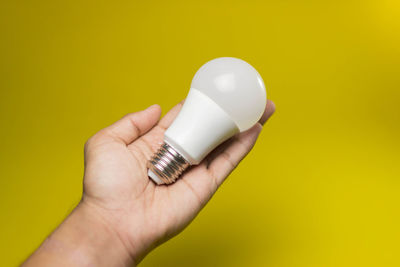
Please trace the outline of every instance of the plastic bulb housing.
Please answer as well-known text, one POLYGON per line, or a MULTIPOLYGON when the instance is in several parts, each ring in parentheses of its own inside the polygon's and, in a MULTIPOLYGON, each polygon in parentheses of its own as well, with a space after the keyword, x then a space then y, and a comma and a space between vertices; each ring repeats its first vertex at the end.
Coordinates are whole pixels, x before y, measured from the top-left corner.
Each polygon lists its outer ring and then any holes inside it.
POLYGON ((240 59, 228 57, 223 57, 212 60, 203 65, 196 73, 192 81, 190 90, 183 106, 177 117, 166 131, 164 135, 164 143, 148 162, 148 175, 156 184, 169 184, 174 182, 188 166, 198 164, 217 146, 237 133, 247 130, 257 123, 264 111, 266 104, 266 92, 264 83, 259 73, 248 63, 240 59))

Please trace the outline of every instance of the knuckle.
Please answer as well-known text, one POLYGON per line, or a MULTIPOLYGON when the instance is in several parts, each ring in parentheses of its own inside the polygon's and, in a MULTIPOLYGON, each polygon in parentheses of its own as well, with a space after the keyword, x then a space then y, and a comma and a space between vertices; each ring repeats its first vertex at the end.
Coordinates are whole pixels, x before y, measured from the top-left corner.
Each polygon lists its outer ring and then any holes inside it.
POLYGON ((84 145, 85 151, 91 148, 96 143, 99 138, 101 134, 101 132, 99 132, 94 135, 88 138, 84 145))
POLYGON ((221 155, 224 159, 227 164, 228 164, 231 169, 233 169, 237 167, 238 163, 234 161, 230 155, 225 151, 221 153, 221 155))

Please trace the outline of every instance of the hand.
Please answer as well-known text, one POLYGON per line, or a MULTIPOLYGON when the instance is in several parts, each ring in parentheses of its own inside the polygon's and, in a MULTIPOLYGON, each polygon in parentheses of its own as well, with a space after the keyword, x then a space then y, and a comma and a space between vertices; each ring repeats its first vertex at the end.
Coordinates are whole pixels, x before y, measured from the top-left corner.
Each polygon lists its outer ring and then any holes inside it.
MULTIPOLYGON (((120 265, 131 264, 137 264, 151 249, 175 235, 185 228, 212 196, 230 173, 253 147, 264 123, 273 113, 275 108, 273 102, 268 101, 265 112, 259 122, 250 129, 235 136, 220 146, 203 160, 201 164, 192 167, 183 174, 174 184, 157 186, 148 178, 146 164, 148 160, 159 147, 163 140, 164 132, 172 122, 181 108, 181 103, 174 107, 159 121, 161 111, 159 106, 154 105, 145 110, 127 115, 112 125, 100 131, 88 140, 85 146, 85 162, 84 191, 82 199, 76 210, 64 224, 80 223, 77 240, 71 241, 68 247, 73 247, 74 242, 79 242, 80 235, 86 235, 96 229, 97 234, 93 234, 88 242, 92 245, 101 243, 105 246, 104 242, 112 244, 113 254, 118 255, 120 265), (101 241, 97 239, 99 234, 104 236, 101 241), (82 226, 87 220, 90 227, 82 226)), ((59 240, 66 236, 73 236, 73 233, 57 235, 57 230, 52 238, 59 240)), ((90 257, 89 262, 95 262, 94 257, 103 257, 89 250, 90 257)), ((74 261, 85 257, 85 252, 81 251, 74 261)), ((107 266, 106 260, 101 260, 98 264, 107 266)))

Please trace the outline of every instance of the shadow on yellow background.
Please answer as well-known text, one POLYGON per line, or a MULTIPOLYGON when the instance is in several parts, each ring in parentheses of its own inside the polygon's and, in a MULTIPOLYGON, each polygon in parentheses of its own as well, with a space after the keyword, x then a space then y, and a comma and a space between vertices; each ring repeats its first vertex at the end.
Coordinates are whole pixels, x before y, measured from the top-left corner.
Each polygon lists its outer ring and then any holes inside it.
POLYGON ((254 66, 264 78, 269 98, 275 101, 278 110, 264 130, 255 148, 222 187, 210 203, 182 234, 155 250, 142 262, 144 266, 400 266, 400 182, 400 3, 394 0, 354 1, 107 1, 1 1, 0 6, 0 141, 0 201, 1 205, 0 236, 1 266, 14 266, 23 261, 62 220, 80 199, 83 170, 83 144, 88 137, 128 113, 143 109, 154 103, 160 104, 164 113, 186 96, 193 74, 205 62, 216 57, 231 56, 242 58, 254 66))

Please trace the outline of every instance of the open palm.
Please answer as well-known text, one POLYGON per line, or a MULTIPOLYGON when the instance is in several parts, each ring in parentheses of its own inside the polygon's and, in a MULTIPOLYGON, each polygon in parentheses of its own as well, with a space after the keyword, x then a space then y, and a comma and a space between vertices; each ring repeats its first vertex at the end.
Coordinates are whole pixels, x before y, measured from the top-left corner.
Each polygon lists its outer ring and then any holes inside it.
POLYGON ((155 105, 143 111, 130 114, 108 127, 100 131, 88 140, 85 146, 85 167, 84 190, 82 205, 86 205, 96 209, 96 213, 121 240, 137 263, 150 249, 181 231, 198 213, 229 174, 252 148, 265 122, 274 112, 274 104, 268 100, 265 113, 257 124, 247 131, 237 135, 220 146, 200 164, 192 167, 174 184, 157 186, 148 178, 147 173, 146 163, 163 141, 163 136, 166 129, 172 122, 181 108, 181 103, 174 107, 159 121, 161 111, 159 106, 155 105))

